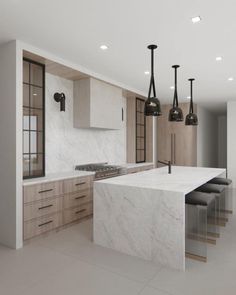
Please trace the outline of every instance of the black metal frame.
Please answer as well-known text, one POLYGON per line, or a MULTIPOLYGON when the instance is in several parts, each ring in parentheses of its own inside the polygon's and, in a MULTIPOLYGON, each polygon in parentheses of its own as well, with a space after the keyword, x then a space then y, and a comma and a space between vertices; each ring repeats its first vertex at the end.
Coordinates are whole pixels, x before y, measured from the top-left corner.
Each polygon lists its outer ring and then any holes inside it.
POLYGON ((144 110, 141 112, 137 110, 137 102, 140 101, 143 103, 144 106, 145 102, 144 100, 137 97, 136 96, 135 107, 135 122, 136 136, 135 141, 136 147, 135 145, 135 150, 136 156, 135 154, 136 162, 137 163, 142 163, 146 162, 146 116, 144 114, 144 110), (144 140, 144 149, 138 149, 137 146, 137 139, 139 138, 143 138, 144 140), (137 156, 137 150, 144 150, 144 160, 142 161, 138 161, 137 156), (137 125, 145 127, 144 128, 144 136, 142 137, 138 136, 137 131, 137 125), (144 125, 139 123, 137 123, 137 113, 142 113, 144 117, 144 125))
MULTIPOLYGON (((37 87, 42 89, 42 109, 34 107, 31 107, 31 105, 30 86, 29 89, 29 107, 25 107, 22 102, 22 108, 28 108, 29 110, 34 109, 42 110, 42 117, 43 115, 42 122, 42 131, 43 135, 42 137, 43 145, 43 149, 42 153, 30 153, 30 149, 28 154, 23 152, 22 156, 27 155, 31 156, 32 155, 42 155, 43 159, 42 167, 43 167, 41 175, 30 175, 31 168, 31 164, 29 161, 29 176, 23 176, 23 179, 29 179, 33 178, 44 177, 45 175, 45 65, 27 58, 23 58, 23 61, 25 61, 31 64, 34 64, 42 67, 43 72, 43 76, 42 87, 30 83, 26 83, 22 81, 22 84, 28 85, 33 87, 37 87)), ((30 123, 30 119, 29 122, 29 142, 30 140, 30 130, 31 132, 30 123)), ((30 68, 29 66, 29 77, 30 75, 30 68)), ((22 129, 22 134, 23 132, 23 127, 22 129)), ((30 146, 30 141, 29 144, 30 146)))

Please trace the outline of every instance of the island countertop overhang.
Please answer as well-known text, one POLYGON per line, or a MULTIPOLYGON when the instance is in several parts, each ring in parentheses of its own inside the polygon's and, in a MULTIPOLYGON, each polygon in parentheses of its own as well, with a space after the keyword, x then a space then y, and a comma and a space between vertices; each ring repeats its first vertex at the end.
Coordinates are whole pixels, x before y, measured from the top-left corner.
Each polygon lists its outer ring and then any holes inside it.
POLYGON ((145 188, 166 191, 180 192, 184 194, 184 195, 194 190, 205 183, 214 178, 225 174, 226 169, 216 168, 194 167, 174 166, 172 168, 172 173, 168 175, 168 171, 167 167, 158 168, 146 171, 133 174, 123 175, 118 177, 102 180, 95 183, 98 183, 126 186, 145 188))

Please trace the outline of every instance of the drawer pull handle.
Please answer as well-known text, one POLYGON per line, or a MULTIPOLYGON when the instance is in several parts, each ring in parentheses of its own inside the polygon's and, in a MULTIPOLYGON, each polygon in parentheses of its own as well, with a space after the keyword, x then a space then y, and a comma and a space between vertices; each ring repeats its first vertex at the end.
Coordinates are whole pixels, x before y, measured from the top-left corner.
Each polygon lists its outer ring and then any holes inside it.
POLYGON ((82 195, 82 196, 75 197, 75 200, 81 199, 86 197, 86 195, 82 195))
POLYGON ((87 182, 83 182, 75 184, 77 186, 85 184, 87 182))
POLYGON ((49 221, 38 225, 38 227, 39 227, 49 224, 53 222, 53 220, 51 220, 49 221))
POLYGON ((48 190, 43 190, 38 192, 39 194, 41 193, 50 192, 48 191, 53 191, 53 189, 46 189, 48 190))
POLYGON ((40 210, 48 208, 54 206, 51 204, 46 206, 40 207, 37 209, 40 210))
POLYGON ((74 213, 77 214, 87 211, 86 210, 86 209, 82 209, 76 212, 74 213))

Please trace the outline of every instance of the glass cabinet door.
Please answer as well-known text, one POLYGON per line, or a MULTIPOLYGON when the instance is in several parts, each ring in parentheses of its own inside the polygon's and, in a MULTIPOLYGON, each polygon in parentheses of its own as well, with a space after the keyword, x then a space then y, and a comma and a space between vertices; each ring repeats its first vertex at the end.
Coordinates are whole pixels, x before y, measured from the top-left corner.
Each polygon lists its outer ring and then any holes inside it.
POLYGON ((144 104, 145 104, 144 100, 137 98, 136 99, 136 162, 138 163, 145 162, 146 160, 146 136, 145 127, 146 129, 144 110, 144 104))
POLYGON ((45 105, 44 101, 45 93, 45 66, 43 65, 27 59, 24 59, 23 62, 23 177, 26 178, 40 177, 45 175, 45 122, 45 105))

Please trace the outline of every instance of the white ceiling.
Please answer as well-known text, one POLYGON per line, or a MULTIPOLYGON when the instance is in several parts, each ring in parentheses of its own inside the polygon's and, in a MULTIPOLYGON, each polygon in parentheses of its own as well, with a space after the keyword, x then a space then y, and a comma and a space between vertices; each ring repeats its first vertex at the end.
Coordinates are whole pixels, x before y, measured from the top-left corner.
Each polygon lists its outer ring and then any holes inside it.
POLYGON ((173 83, 173 72, 171 65, 180 63, 178 90, 180 101, 189 101, 185 98, 189 95, 189 85, 187 79, 191 77, 196 78, 194 89, 195 102, 199 103, 219 112, 224 110, 225 102, 229 100, 236 100, 236 5, 236 0, 94 0, 0 0, 0 43, 14 39, 18 39, 53 53, 87 68, 146 93, 149 85, 149 77, 144 75, 144 71, 150 69, 150 52, 145 48, 148 44, 155 43, 159 46, 155 53, 156 61, 155 67, 157 94, 162 102, 172 101, 173 92, 170 88, 173 83), (202 22, 193 25, 190 18, 198 15, 202 16, 202 22), (98 49, 101 44, 109 45, 109 50, 105 52, 98 49), (215 56, 223 56, 223 62, 215 62, 215 56), (235 78, 232 82, 227 81, 230 76, 235 78))

